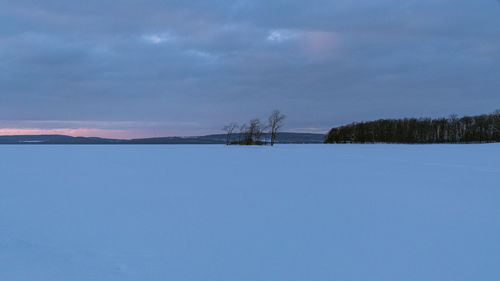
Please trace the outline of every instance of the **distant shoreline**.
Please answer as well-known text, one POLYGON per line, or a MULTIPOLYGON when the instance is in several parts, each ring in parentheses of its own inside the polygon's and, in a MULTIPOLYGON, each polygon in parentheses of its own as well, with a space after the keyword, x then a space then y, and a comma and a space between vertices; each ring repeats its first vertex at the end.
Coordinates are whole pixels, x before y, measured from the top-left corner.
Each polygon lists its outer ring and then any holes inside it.
MULTIPOLYGON (((226 144, 226 134, 215 134, 213 135, 186 137, 173 137, 151 138, 125 140, 121 139, 112 139, 88 137, 76 137, 64 135, 20 135, 0 136, 0 145, 158 145, 181 144, 185 145, 194 144, 226 144)), ((322 134, 304 133, 292 133, 284 132, 279 134, 279 138, 278 143, 285 144, 318 144, 323 143, 326 135, 322 134)), ((263 134, 263 139, 267 139, 267 134, 263 134)))

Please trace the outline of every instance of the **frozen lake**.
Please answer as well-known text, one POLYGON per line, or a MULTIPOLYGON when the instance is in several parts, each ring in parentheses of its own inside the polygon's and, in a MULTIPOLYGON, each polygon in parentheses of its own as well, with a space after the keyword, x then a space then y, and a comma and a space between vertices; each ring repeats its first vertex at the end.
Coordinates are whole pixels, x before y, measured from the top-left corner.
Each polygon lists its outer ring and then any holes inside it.
POLYGON ((500 275, 500 144, 479 145, 285 145, 274 147, 176 146, 0 146, 0 280, 17 281, 47 280, 132 281, 166 280, 185 281, 366 281, 499 281, 500 275))

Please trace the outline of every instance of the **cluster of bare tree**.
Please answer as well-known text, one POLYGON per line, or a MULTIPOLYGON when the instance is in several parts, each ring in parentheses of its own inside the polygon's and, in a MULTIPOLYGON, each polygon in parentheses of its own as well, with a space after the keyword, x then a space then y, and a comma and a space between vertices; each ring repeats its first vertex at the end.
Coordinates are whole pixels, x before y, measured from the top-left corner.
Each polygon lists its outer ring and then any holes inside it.
POLYGON ((233 122, 225 126, 223 129, 226 133, 226 144, 229 145, 233 144, 240 145, 263 145, 268 144, 273 145, 276 143, 280 129, 282 128, 285 117, 279 110, 274 110, 268 118, 268 124, 261 123, 260 119, 251 119, 248 124, 246 123, 239 125, 237 123, 233 122), (261 139, 266 132, 269 134, 269 141, 261 139))
POLYGON ((392 120, 381 120, 370 122, 355 123, 330 130, 325 141, 327 143, 432 143, 456 143, 479 142, 500 142, 500 110, 496 110, 493 114, 459 118, 455 115, 445 118, 436 119, 424 118, 419 119, 411 118, 392 120))

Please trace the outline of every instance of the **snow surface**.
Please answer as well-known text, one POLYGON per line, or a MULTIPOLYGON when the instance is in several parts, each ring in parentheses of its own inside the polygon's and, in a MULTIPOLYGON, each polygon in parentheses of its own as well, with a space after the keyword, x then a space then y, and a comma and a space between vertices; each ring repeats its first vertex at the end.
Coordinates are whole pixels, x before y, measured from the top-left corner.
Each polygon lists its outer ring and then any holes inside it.
POLYGON ((462 281, 500 281, 500 144, 481 145, 283 145, 275 147, 229 147, 216 145, 140 146, 0 146, 0 280, 13 281, 135 280, 254 281, 320 281, 324 280, 357 281, 462 281))

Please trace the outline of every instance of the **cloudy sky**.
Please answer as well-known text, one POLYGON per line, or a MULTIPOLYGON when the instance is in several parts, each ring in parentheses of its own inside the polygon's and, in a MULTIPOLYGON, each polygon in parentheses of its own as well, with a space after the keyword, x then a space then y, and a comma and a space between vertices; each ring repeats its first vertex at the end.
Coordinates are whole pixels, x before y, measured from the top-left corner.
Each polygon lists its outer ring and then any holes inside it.
POLYGON ((288 116, 286 131, 325 132, 333 126, 355 121, 408 116, 440 116, 488 113, 500 107, 500 2, 496 0, 208 0, 94 0, 78 1, 56 0, 2 0, 0 6, 0 134, 34 134, 47 133, 128 138, 153 136, 194 135, 218 132, 229 121, 243 122, 254 117, 265 118, 272 109, 279 108, 288 116))

